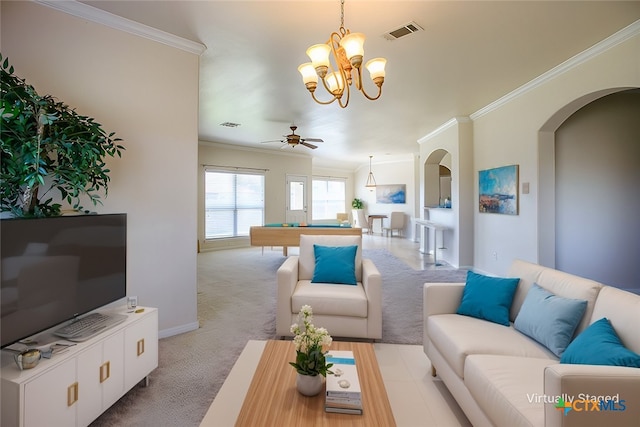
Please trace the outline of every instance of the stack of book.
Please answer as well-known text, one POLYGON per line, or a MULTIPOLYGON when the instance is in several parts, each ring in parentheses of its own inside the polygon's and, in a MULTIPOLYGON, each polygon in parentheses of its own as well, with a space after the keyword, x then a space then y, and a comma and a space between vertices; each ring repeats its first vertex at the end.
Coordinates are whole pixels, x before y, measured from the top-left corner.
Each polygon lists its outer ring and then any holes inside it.
POLYGON ((325 412, 331 412, 353 414, 362 414, 362 399, 360 385, 354 357, 352 351, 332 351, 325 356, 328 363, 334 363, 330 370, 334 373, 326 375, 326 391, 325 412))

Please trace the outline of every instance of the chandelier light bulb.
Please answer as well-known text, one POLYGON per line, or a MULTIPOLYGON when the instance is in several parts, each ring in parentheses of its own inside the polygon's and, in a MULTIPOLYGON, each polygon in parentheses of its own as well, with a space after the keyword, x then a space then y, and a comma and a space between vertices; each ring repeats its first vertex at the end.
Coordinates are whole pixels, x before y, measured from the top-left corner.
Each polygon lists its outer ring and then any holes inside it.
POLYGON ((317 44, 308 48, 306 52, 310 59, 319 77, 322 78, 326 75, 328 67, 330 66, 330 61, 329 56, 331 52, 331 47, 326 44, 317 44))
POLYGON ((364 55, 364 42, 366 38, 364 34, 360 33, 349 33, 342 38, 339 43, 341 47, 345 50, 346 57, 351 63, 354 68, 359 68, 362 62, 362 59, 364 55))
POLYGON ((381 86, 384 81, 385 73, 386 59, 382 58, 375 58, 368 61, 365 66, 369 72, 372 79, 376 85, 381 86))
POLYGON ((301 74, 305 85, 308 89, 313 91, 317 87, 318 77, 315 69, 312 64, 313 63, 308 62, 308 63, 301 64, 298 68, 298 70, 301 74))
POLYGON ((325 80, 330 92, 334 95, 340 95, 344 89, 344 85, 343 81, 342 76, 339 72, 333 72, 328 74, 325 80))

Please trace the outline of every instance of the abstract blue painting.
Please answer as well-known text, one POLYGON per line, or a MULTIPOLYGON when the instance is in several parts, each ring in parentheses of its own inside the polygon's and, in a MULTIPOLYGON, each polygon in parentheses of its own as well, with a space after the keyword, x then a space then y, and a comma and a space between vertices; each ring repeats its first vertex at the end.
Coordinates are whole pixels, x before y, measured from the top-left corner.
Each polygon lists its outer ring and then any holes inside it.
POLYGON ((402 204, 406 203, 406 184, 396 184, 394 185, 376 185, 376 202, 386 204, 402 204))
POLYGON ((518 200, 519 174, 519 165, 511 165, 502 167, 479 171, 479 211, 486 213, 493 213, 513 215, 518 215, 519 204, 518 200))

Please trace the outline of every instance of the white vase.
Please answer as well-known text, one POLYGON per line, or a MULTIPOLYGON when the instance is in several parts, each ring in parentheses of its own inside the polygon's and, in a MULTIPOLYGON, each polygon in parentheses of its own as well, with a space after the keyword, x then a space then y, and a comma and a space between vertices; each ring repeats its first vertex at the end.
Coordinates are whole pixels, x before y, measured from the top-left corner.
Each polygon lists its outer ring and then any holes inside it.
POLYGON ((298 373, 296 381, 297 390, 303 395, 308 396, 314 396, 320 393, 322 389, 322 376, 318 375, 314 376, 304 375, 298 373))

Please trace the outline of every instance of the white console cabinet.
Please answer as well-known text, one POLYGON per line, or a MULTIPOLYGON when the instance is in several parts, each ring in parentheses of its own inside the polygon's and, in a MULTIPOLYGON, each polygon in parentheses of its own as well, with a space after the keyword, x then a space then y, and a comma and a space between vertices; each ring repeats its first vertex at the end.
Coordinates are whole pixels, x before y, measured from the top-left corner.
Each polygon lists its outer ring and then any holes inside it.
MULTIPOLYGON (((14 361, 12 351, 2 350, 1 417, 3 427, 87 426, 128 391, 151 373, 158 365, 158 313, 156 308, 145 308, 142 313, 127 313, 127 320, 84 342, 79 343, 63 353, 53 355, 52 359, 44 359, 33 369, 20 371, 14 361)), ((59 341, 49 331, 37 336, 39 342, 59 341)))

